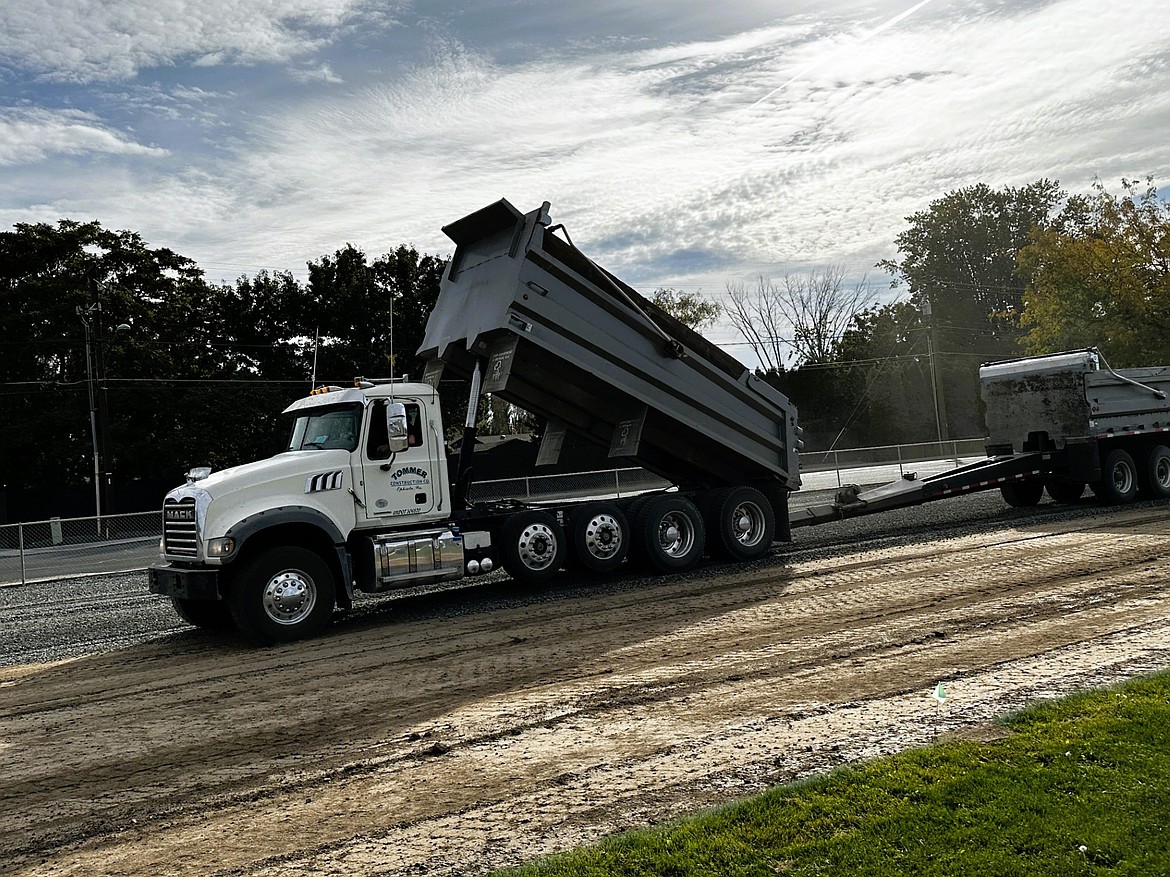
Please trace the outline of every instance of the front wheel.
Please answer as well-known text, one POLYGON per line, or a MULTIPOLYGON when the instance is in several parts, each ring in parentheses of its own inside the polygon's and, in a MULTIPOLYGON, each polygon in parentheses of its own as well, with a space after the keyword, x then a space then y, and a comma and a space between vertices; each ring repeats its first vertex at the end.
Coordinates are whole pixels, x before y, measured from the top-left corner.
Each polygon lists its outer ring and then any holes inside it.
POLYGON ((262 552, 233 575, 229 606, 237 627, 253 639, 266 643, 286 643, 319 634, 331 620, 335 599, 335 580, 328 564, 314 552, 301 547, 281 547, 262 552))
POLYGON ((662 573, 685 571, 695 566, 703 555, 706 533, 702 517, 695 505, 689 499, 673 494, 662 494, 649 499, 640 509, 633 530, 637 547, 642 558, 652 570, 662 573))
POLYGON ((1090 485, 1094 494, 1105 503, 1112 504, 1128 503, 1136 497, 1138 487, 1137 468, 1131 455, 1125 450, 1117 449, 1110 452, 1105 458, 1102 465, 1102 478, 1090 485))

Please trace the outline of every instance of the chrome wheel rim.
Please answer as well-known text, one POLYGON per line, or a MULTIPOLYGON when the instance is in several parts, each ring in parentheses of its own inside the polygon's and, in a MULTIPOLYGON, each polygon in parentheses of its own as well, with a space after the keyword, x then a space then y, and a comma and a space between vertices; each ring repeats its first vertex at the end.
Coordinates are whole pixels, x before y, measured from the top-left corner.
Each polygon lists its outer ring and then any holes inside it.
POLYGON ((1114 467, 1112 475, 1113 484, 1117 493, 1121 495, 1127 494, 1132 490, 1134 483, 1134 473, 1130 465, 1124 461, 1117 463, 1114 467))
POLYGON ((262 602, 266 616, 275 623, 287 626, 302 623, 310 616, 317 602, 317 590, 313 579, 300 570, 285 570, 270 578, 263 591, 262 602))
POLYGON ((663 553, 669 556, 676 557, 686 556, 692 550, 695 540, 694 525, 690 518, 682 512, 671 512, 663 516, 659 524, 659 540, 663 553))
POLYGON ((761 543, 766 527, 766 519, 763 511, 757 503, 746 501, 738 505, 732 513, 732 531, 737 542, 746 547, 753 547, 761 543))
POLYGON ((547 525, 540 523, 531 523, 521 532, 518 542, 518 554, 521 561, 527 569, 535 571, 542 571, 550 567, 554 563, 557 552, 556 534, 547 525))
POLYGON ((623 536, 622 529, 618 521, 610 514, 603 513, 595 515, 589 519, 584 528, 584 539, 585 547, 589 554, 596 558, 603 560, 611 558, 617 554, 623 543, 623 536))
POLYGON ((1170 492, 1170 456, 1161 456, 1156 461, 1154 474, 1156 483, 1161 490, 1170 492))

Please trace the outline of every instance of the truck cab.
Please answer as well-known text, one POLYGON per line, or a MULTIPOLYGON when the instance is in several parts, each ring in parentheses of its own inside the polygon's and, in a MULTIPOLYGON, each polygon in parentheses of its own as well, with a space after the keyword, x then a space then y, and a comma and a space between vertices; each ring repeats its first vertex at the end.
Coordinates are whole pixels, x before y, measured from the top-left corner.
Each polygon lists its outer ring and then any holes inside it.
POLYGON ((193 468, 186 484, 169 492, 164 500, 161 562, 148 569, 151 591, 171 597, 180 616, 205 628, 233 624, 264 641, 295 639, 325 624, 336 602, 349 606, 355 589, 377 593, 399 583, 458 578, 464 571, 461 534, 450 521, 450 490, 437 392, 430 385, 399 382, 377 383, 359 380, 352 388, 324 387, 290 405, 284 413, 292 418, 287 449, 270 458, 215 472, 193 468))

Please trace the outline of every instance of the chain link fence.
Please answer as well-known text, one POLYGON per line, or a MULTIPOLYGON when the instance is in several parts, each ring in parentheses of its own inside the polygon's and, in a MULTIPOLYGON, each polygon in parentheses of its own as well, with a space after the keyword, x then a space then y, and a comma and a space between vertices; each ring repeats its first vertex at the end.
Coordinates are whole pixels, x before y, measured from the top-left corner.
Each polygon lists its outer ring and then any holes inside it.
POLYGON ((161 511, 80 518, 52 518, 48 520, 0 526, 0 585, 64 578, 78 575, 122 572, 143 569, 157 557, 161 530, 161 511))
POLYGON ((924 461, 953 460, 957 462, 964 458, 984 456, 985 450, 985 437, 945 441, 824 451, 807 451, 801 453, 802 470, 806 472, 837 470, 884 464, 912 465, 924 461))
MULTIPOLYGON (((84 518, 55 518, 45 521, 0 526, 0 586, 85 575, 140 571, 156 560, 162 528, 161 511, 84 518)), ((471 486, 470 499, 476 503, 510 499, 535 502, 590 498, 620 498, 669 487, 671 483, 639 467, 549 476, 534 476, 476 483, 471 486)), ((840 487, 843 472, 868 467, 896 465, 900 476, 907 466, 935 460, 940 471, 967 458, 983 455, 983 438, 954 441, 802 453, 802 471, 819 476, 833 478, 840 487)), ((828 488, 833 485, 812 483, 818 479, 806 479, 806 489, 828 488)), ((888 480, 891 474, 882 471, 879 476, 888 480)))

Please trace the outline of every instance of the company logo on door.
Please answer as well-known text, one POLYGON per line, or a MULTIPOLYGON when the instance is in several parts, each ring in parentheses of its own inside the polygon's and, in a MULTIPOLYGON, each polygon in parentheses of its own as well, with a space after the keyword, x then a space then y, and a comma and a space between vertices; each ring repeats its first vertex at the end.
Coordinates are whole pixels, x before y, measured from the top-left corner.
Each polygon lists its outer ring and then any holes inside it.
POLYGON ((418 488, 430 485, 431 481, 428 471, 420 467, 414 466, 404 466, 393 472, 390 477, 391 483, 397 491, 417 490, 418 488))

